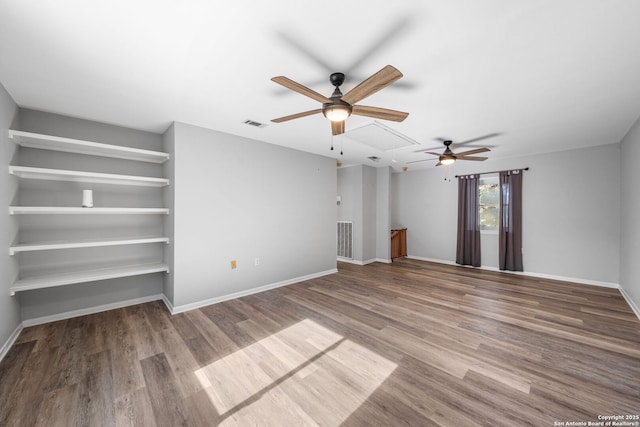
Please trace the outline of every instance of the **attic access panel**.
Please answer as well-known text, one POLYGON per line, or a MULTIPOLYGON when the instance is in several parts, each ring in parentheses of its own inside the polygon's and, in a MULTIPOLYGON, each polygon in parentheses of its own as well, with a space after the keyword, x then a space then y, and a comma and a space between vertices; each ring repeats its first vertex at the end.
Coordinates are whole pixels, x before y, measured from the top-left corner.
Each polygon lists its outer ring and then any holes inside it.
POLYGON ((419 143, 377 121, 371 123, 348 131, 344 135, 350 139, 380 151, 389 151, 413 145, 419 145, 419 143))

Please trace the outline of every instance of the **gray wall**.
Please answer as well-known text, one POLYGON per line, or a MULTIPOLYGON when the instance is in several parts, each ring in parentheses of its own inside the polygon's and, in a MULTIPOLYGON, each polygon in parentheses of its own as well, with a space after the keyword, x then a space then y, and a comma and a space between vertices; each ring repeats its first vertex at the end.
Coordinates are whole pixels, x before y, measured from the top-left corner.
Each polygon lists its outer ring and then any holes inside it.
MULTIPOLYGON (((457 183, 453 175, 514 168, 532 167, 524 174, 523 189, 523 251, 525 271, 535 273, 613 284, 619 284, 620 228, 620 145, 615 144, 598 147, 507 159, 489 160, 480 164, 459 162, 451 170, 451 182, 444 181, 446 169, 440 168, 396 174, 392 177, 391 203, 392 209, 392 227, 408 227, 408 255, 417 257, 448 261, 455 261, 457 208, 457 183)), ((482 235, 484 251, 497 250, 494 236, 482 235)), ((483 265, 497 268, 497 258, 491 252, 483 256, 483 265)))
POLYGON ((636 310, 640 310, 640 252, 640 142, 640 118, 621 142, 621 157, 622 161, 621 170, 621 237, 620 252, 621 258, 620 283, 622 288, 635 305, 636 310))
POLYGON ((164 163, 164 177, 169 179, 172 185, 165 187, 163 195, 164 201, 164 206, 170 209, 170 213, 165 220, 165 235, 171 239, 169 245, 165 246, 165 261, 169 267, 169 272, 165 274, 163 285, 163 294, 170 304, 174 304, 174 246, 175 193, 175 125, 173 124, 163 133, 163 150, 170 154, 170 159, 164 163))
POLYGON ((363 192, 362 190, 363 199, 363 262, 371 262, 376 259, 377 241, 376 237, 377 231, 377 174, 375 168, 365 165, 363 168, 363 192))
MULTIPOLYGON (((18 293, 23 321, 33 319, 156 296, 162 293, 163 273, 150 274, 18 293)), ((91 215, 87 216, 67 215, 26 215, 18 218, 20 241, 33 241, 161 235, 164 227, 162 215, 91 215)), ((28 206, 80 206, 81 189, 94 189, 94 206, 139 207, 161 207, 163 203, 163 190, 159 189, 80 183, 31 180, 21 180, 17 203, 28 206)), ((162 150, 162 135, 26 109, 20 109, 20 130, 159 151, 162 150)), ((140 245, 25 253, 18 255, 22 274, 34 273, 45 265, 48 272, 64 266, 90 268, 94 265, 111 263, 132 264, 145 260, 159 261, 163 258, 163 244, 140 245)), ((162 165, 126 160, 26 148, 21 147, 13 164, 28 166, 159 177, 163 175, 162 165)))
POLYGON ((353 221, 353 259, 356 261, 364 261, 363 248, 363 215, 364 210, 363 185, 363 165, 356 166, 344 167, 337 169, 337 195, 341 196, 341 204, 338 208, 338 221, 353 221))
POLYGON ((21 322, 18 300, 14 297, 9 296, 9 289, 17 276, 18 272, 17 262, 15 258, 8 255, 8 248, 15 239, 17 232, 17 224, 14 217, 8 216, 6 207, 12 204, 17 188, 17 179, 8 175, 7 170, 16 150, 16 145, 9 142, 7 130, 13 128, 17 125, 18 109, 12 98, 0 83, 0 171, 3 175, 0 181, 0 205, 4 211, 0 215, 0 247, 4 249, 0 258, 0 347, 1 349, 21 322))
POLYGON ((338 168, 338 177, 337 194, 342 197, 342 202, 338 210, 338 221, 353 221, 354 261, 365 263, 377 261, 390 261, 390 219, 389 196, 391 169, 387 167, 375 168, 365 165, 338 168))
POLYGON ((390 196, 391 168, 387 167, 376 168, 377 180, 376 207, 376 259, 379 261, 390 261, 390 196))
POLYGON ((335 160, 180 123, 175 123, 174 165, 175 169, 173 303, 176 308, 237 293, 249 292, 253 289, 306 276, 332 271, 336 269, 335 223, 336 171, 335 160), (237 260, 237 269, 230 269, 230 260, 237 260), (254 266, 255 257, 260 259, 260 265, 254 266))

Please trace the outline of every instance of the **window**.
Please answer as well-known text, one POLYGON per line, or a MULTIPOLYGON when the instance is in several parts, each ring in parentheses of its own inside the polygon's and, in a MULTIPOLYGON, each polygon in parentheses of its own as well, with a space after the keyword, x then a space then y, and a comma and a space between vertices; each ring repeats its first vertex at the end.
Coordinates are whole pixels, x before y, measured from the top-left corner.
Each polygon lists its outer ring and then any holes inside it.
POLYGON ((478 190, 479 198, 479 219, 481 231, 498 231, 499 217, 499 199, 500 195, 499 188, 499 181, 497 176, 491 176, 487 177, 481 177, 478 190))

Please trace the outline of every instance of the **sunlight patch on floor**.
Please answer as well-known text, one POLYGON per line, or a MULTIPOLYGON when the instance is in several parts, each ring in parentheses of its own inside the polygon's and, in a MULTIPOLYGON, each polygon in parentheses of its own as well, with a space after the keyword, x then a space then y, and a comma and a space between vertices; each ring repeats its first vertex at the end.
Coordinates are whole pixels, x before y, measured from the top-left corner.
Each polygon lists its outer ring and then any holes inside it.
MULTIPOLYGON (((204 387, 211 401, 223 419, 221 425, 338 425, 344 421, 377 389, 398 365, 316 323, 306 319, 254 343, 196 371, 196 375, 204 387)), ((248 328, 259 325, 243 325, 248 328)))

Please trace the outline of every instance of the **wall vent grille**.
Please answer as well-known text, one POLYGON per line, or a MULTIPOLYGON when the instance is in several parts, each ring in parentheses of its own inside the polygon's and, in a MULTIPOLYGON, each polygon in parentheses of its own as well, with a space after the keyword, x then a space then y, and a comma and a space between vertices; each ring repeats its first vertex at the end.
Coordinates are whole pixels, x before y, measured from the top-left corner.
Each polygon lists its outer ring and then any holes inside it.
POLYGON ((353 222, 345 221, 337 221, 337 256, 342 258, 353 259, 353 222))

